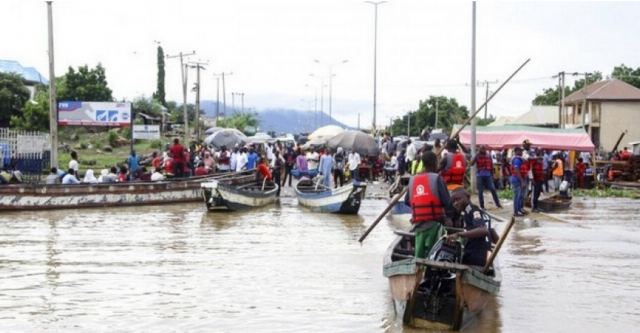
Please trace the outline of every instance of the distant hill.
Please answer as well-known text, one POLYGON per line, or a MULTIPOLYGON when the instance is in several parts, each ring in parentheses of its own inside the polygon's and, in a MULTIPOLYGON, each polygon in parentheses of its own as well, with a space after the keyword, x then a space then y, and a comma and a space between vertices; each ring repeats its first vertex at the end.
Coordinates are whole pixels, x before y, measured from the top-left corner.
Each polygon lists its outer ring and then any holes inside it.
MULTIPOLYGON (((346 128, 349 127, 334 119, 330 120, 327 114, 323 114, 322 124, 319 126, 319 114, 309 111, 305 111, 293 109, 273 108, 272 109, 258 110, 259 130, 263 132, 273 131, 277 133, 297 133, 310 132, 321 126, 329 125, 331 124, 346 128)), ((211 117, 215 117, 216 109, 216 102, 211 100, 201 101, 201 107, 207 116, 211 117)), ((227 115, 240 111, 237 109, 231 109, 228 105, 226 111, 227 115)), ((222 104, 219 111, 222 113, 222 104)))

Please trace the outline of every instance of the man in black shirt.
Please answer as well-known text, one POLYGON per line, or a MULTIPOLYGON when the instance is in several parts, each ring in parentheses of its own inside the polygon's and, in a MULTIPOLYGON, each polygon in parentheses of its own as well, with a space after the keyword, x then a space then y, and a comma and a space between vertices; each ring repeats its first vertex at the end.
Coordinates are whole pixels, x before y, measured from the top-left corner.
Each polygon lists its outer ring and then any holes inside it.
POLYGON ((451 199, 453 207, 461 214, 461 218, 464 222, 464 227, 465 231, 449 234, 446 239, 453 241, 461 237, 466 238, 462 263, 467 265, 484 266, 486 262, 488 250, 490 250, 492 233, 489 232, 490 218, 479 207, 471 203, 469 195, 464 189, 458 189, 452 193, 451 199))

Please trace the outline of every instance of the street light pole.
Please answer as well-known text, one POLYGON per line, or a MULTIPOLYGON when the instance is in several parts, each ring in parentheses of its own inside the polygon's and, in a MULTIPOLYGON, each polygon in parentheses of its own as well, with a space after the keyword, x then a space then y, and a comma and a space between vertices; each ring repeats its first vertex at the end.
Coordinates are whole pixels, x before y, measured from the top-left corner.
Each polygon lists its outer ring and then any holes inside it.
MULTIPOLYGON (((471 61, 471 110, 476 110, 476 1, 472 1, 472 30, 471 61)), ((477 118, 474 117, 471 122, 471 156, 476 157, 476 130, 477 118)), ((471 168, 470 177, 471 181, 470 192, 475 193, 476 177, 476 168, 475 164, 471 168)))
POLYGON ((373 81, 373 110, 372 131, 375 136, 376 124, 376 119, 377 97, 377 32, 378 10, 378 5, 387 2, 385 1, 367 1, 365 2, 374 5, 374 52, 373 81))
POLYGON ((52 1, 47 1, 48 27, 48 47, 49 69, 49 115, 50 137, 50 143, 51 147, 50 156, 50 167, 58 167, 58 151, 57 116, 57 105, 55 84, 54 61, 53 23, 52 14, 52 1))
POLYGON ((200 140, 200 91, 201 86, 200 79, 200 69, 205 70, 204 64, 205 66, 209 62, 189 62, 190 67, 196 69, 196 90, 195 117, 195 125, 196 141, 199 142, 200 140))

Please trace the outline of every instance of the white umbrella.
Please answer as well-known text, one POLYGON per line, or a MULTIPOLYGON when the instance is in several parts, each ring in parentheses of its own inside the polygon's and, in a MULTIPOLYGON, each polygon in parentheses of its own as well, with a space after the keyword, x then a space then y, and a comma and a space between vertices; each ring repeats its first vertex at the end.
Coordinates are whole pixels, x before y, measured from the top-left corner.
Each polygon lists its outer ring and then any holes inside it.
POLYGON ((208 136, 204 141, 205 144, 211 145, 217 148, 221 148, 223 146, 230 148, 237 144, 242 145, 247 142, 247 137, 241 132, 236 129, 227 128, 216 132, 208 136))
POLYGON ((344 129, 338 126, 334 125, 326 125, 328 126, 324 126, 317 129, 308 136, 308 139, 311 141, 316 139, 321 140, 325 140, 325 141, 345 131, 344 130, 344 129))

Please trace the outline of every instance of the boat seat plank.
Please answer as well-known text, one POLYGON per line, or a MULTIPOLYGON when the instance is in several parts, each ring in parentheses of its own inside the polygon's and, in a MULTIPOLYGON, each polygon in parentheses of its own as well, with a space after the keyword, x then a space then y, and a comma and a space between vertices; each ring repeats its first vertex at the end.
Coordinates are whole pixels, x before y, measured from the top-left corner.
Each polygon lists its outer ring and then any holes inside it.
POLYGON ((411 238, 415 238, 415 233, 401 230, 393 230, 394 234, 401 236, 409 237, 411 238))

